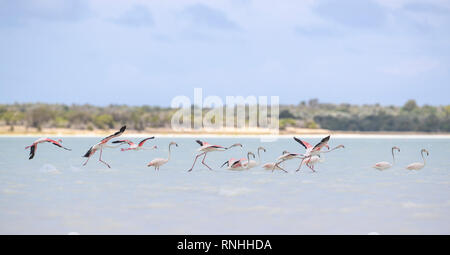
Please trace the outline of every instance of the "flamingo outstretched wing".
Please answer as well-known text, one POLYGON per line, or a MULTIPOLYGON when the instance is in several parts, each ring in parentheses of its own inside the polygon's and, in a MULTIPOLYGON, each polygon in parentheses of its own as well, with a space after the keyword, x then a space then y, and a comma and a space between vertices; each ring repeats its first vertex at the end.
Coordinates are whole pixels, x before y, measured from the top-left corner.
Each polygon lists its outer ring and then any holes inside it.
POLYGON ((92 153, 93 147, 92 147, 82 156, 85 157, 90 157, 91 153, 92 153))
POLYGON ((127 126, 123 126, 119 131, 101 140, 101 143, 106 143, 111 139, 119 136, 125 131, 126 127, 127 126))
POLYGON ((115 140, 117 141, 112 141, 112 143, 118 143, 122 144, 126 143, 131 146, 131 145, 135 144, 131 141, 129 140, 115 140))
POLYGON ((319 143, 314 146, 313 150, 321 150, 322 147, 327 146, 327 144, 330 138, 330 136, 326 136, 328 137, 323 138, 319 143))
POLYGON ((236 161, 232 163, 231 168, 238 167, 242 166, 242 159, 238 160, 236 160, 236 161))
POLYGON ((140 147, 144 145, 143 144, 148 140, 156 138, 153 136, 152 137, 146 138, 139 142, 138 146, 140 147))
POLYGON ((34 157, 36 149, 36 144, 33 144, 30 148, 29 160, 30 160, 34 157))
POLYGON ((66 150, 67 150, 71 151, 72 150, 63 146, 58 142, 54 140, 47 138, 46 141, 51 143, 57 146, 66 150))
POLYGON ((313 146, 305 141, 303 141, 295 137, 294 136, 294 140, 301 144, 305 149, 311 148, 313 146))

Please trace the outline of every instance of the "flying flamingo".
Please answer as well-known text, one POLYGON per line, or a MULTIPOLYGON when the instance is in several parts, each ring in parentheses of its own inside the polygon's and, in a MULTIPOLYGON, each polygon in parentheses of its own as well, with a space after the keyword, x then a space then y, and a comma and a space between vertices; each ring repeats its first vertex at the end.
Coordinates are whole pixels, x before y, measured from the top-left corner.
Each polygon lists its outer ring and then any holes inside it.
POLYGON ((113 141, 112 143, 128 144, 130 146, 127 148, 122 148, 121 151, 134 150, 138 151, 139 150, 148 150, 155 149, 158 147, 154 146, 151 148, 149 148, 143 147, 144 143, 148 140, 156 138, 153 135, 152 137, 146 138, 140 141, 139 144, 136 144, 129 140, 121 140, 113 141))
POLYGON ((213 170, 204 162, 208 152, 217 151, 224 151, 229 149, 233 147, 239 146, 242 147, 242 145, 238 143, 236 144, 234 144, 228 147, 225 147, 217 145, 212 145, 205 142, 199 141, 201 140, 196 140, 196 141, 201 147, 196 151, 201 151, 201 153, 197 155, 196 156, 192 166, 188 171, 188 172, 192 171, 198 157, 205 155, 204 156, 202 162, 202 164, 206 166, 209 170, 213 170))
POLYGON ((148 167, 153 166, 154 166, 155 170, 159 170, 160 166, 164 165, 165 164, 170 160, 171 150, 171 146, 174 145, 177 147, 178 147, 178 144, 174 142, 170 142, 168 146, 168 157, 167 159, 163 158, 156 158, 149 162, 148 167))
POLYGON ((38 144, 40 143, 49 142, 53 144, 66 150, 72 151, 69 149, 61 145, 62 141, 63 140, 59 139, 57 141, 47 138, 40 138, 35 141, 34 141, 32 145, 25 147, 25 149, 31 148, 30 149, 29 160, 30 160, 34 157, 37 147, 38 144))
POLYGON ((329 150, 328 142, 330 138, 330 136, 328 136, 324 138, 319 142, 314 147, 310 144, 295 137, 294 136, 294 140, 301 144, 306 150, 306 153, 302 155, 305 155, 303 156, 308 157, 321 154, 320 153, 320 151, 323 147, 327 147, 329 150))
POLYGON ((291 153, 285 150, 286 151, 283 151, 281 156, 280 156, 276 159, 275 163, 267 163, 262 167, 264 168, 269 170, 269 169, 273 171, 273 170, 278 169, 282 170, 287 173, 288 172, 278 165, 286 161, 296 158, 303 158, 300 156, 302 156, 301 154, 293 153, 291 153), (271 166, 273 168, 268 168, 271 166))
POLYGON ((126 126, 123 126, 119 131, 103 139, 98 143, 94 145, 87 151, 83 157, 86 157, 87 159, 85 163, 82 165, 84 166, 87 164, 91 156, 95 154, 96 151, 100 149, 100 152, 99 161, 103 163, 109 167, 110 168, 111 168, 110 165, 103 161, 101 157, 103 148, 115 148, 118 146, 111 146, 107 145, 107 142, 110 140, 123 134, 126 128, 126 126))
POLYGON ((328 142, 330 138, 330 136, 326 136, 328 137, 323 138, 320 142, 313 147, 313 146, 305 141, 299 139, 295 137, 294 136, 294 140, 301 144, 306 150, 307 151, 303 154, 303 158, 297 170, 295 171, 299 171, 302 165, 305 161, 306 160, 307 161, 306 165, 314 172, 315 172, 314 167, 313 167, 315 163, 319 162, 321 153, 326 153, 330 152, 339 148, 345 148, 344 145, 339 145, 331 149, 330 148, 328 144, 328 142), (325 147, 329 149, 326 151, 322 151, 320 150, 325 147))
POLYGON ((246 167, 248 168, 246 169, 250 169, 255 167, 259 165, 261 161, 260 154, 260 150, 264 150, 262 151, 266 152, 266 149, 263 147, 258 147, 257 150, 258 157, 258 161, 254 160, 250 160, 250 158, 246 167))
POLYGON ((392 164, 388 162, 384 161, 376 163, 373 167, 379 170, 384 170, 389 168, 393 166, 393 164, 395 164, 394 150, 398 150, 396 151, 400 152, 400 148, 396 147, 398 146, 393 146, 395 147, 392 147, 391 151, 393 159, 393 163, 392 164))
POLYGON ((247 158, 243 158, 239 159, 232 158, 224 163, 221 167, 227 165, 229 170, 243 170, 250 169, 248 167, 250 160, 250 155, 254 157, 252 158, 255 158, 255 156, 252 152, 248 152, 247 154, 247 158))
POLYGON ((279 163, 296 158, 299 158, 303 155, 296 153, 291 153, 285 150, 285 151, 282 152, 282 155, 277 158, 277 161, 282 161, 279 163))
MULTIPOLYGON (((306 155, 300 164, 296 172, 299 171, 303 163, 307 166, 314 172, 315 172, 314 167, 314 165, 320 161, 320 154, 317 155, 307 156, 306 155)), ((320 153, 328 153, 334 150, 341 148, 345 148, 345 146, 343 145, 339 145, 335 147, 326 151, 320 151, 320 153)))
POLYGON ((425 149, 422 149, 421 151, 421 155, 423 159, 423 163, 418 162, 412 163, 406 167, 406 169, 411 170, 419 170, 421 169, 425 166, 426 162, 424 155, 425 152, 427 156, 429 156, 429 152, 425 149))

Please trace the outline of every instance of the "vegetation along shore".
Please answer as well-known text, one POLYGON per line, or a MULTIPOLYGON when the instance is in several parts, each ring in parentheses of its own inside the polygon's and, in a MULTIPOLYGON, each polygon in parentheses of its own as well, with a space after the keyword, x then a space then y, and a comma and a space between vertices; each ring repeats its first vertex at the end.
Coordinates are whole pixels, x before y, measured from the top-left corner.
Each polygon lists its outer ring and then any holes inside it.
MULTIPOLYGON (((88 135, 101 135, 126 123, 132 133, 185 134, 227 134, 231 135, 240 134, 270 134, 270 130, 255 128, 238 128, 214 130, 193 130, 175 131, 171 129, 171 117, 178 109, 153 106, 138 106, 116 105, 102 106, 29 103, 0 104, 0 135, 35 135, 39 134, 88 135)), ((450 133, 450 105, 442 106, 419 105, 413 100, 407 101, 403 106, 361 105, 318 103, 317 98, 307 101, 303 101, 296 105, 280 105, 279 122, 280 134, 322 134, 332 131, 336 133, 375 133, 394 134, 405 132, 409 134, 422 133, 450 133)), ((204 109, 205 113, 210 109, 204 109)))

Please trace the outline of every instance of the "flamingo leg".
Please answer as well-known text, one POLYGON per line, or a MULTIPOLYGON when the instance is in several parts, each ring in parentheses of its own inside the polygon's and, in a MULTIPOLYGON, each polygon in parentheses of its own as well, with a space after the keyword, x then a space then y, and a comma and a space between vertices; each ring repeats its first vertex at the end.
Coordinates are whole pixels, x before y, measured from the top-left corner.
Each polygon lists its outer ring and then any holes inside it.
POLYGON ((304 161, 304 160, 303 158, 299 166, 296 171, 297 172, 300 170, 302 165, 304 161))
POLYGON ((310 164, 306 164, 313 172, 317 172, 314 170, 314 166, 313 164, 312 168, 310 164))
POLYGON ((282 168, 278 165, 280 164, 285 161, 283 161, 279 162, 278 163, 276 162, 274 163, 272 168, 272 172, 276 169, 274 168, 278 168, 277 167, 281 169, 282 168))
POLYGON ((276 164, 276 168, 277 166, 278 168, 286 173, 288 173, 285 169, 281 168, 278 164, 276 164))
POLYGON ((99 161, 103 163, 109 167, 107 168, 111 168, 110 165, 101 159, 102 153, 102 149, 101 147, 100 152, 99 161))
POLYGON ((305 159, 310 158, 311 158, 311 155, 303 158, 302 159, 302 160, 297 170, 295 171, 298 172, 300 170, 303 163, 305 159))
POLYGON ((202 164, 206 166, 206 168, 207 166, 209 170, 212 170, 204 161, 206 157, 207 153, 206 152, 202 161, 202 164))
POLYGON ((201 155, 206 154, 206 152, 202 152, 204 153, 201 153, 196 156, 192 166, 188 171, 188 172, 192 171, 193 168, 195 164, 197 159, 199 158, 197 157, 203 156, 201 155))

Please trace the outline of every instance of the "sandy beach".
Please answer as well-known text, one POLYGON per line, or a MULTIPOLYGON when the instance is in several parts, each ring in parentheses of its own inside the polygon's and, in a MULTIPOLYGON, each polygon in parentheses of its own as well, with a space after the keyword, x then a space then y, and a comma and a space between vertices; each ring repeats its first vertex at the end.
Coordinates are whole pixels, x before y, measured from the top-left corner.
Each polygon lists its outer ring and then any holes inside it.
MULTIPOLYGON (((249 128, 241 129, 229 129, 213 130, 209 129, 176 131, 169 128, 148 128, 144 131, 140 131, 128 129, 123 137, 145 137, 149 136, 168 137, 247 137, 251 138, 270 137, 285 137, 298 136, 314 138, 321 137, 329 134, 335 137, 346 138, 394 138, 398 137, 405 138, 436 138, 441 139, 450 138, 450 133, 437 133, 415 132, 363 132, 341 131, 335 131, 324 129, 288 128, 284 130, 280 130, 278 133, 274 130, 249 128)), ((39 136, 62 137, 103 137, 115 132, 115 129, 104 130, 100 129, 88 130, 60 128, 44 128, 40 131, 33 128, 27 128, 17 125, 12 133, 5 125, 0 128, 0 137, 35 137, 39 136)))

